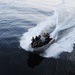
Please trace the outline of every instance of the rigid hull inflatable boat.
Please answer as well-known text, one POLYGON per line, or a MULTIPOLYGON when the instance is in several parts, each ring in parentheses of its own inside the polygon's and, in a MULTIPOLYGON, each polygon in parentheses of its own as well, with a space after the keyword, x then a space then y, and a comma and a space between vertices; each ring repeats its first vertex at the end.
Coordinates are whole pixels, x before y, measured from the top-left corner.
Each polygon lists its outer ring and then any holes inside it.
POLYGON ((41 36, 40 35, 37 37, 36 35, 35 40, 34 37, 32 38, 32 43, 29 46, 30 51, 33 51, 34 53, 41 53, 46 50, 50 45, 52 45, 52 44, 56 40, 52 38, 50 38, 50 35, 48 33, 44 33, 44 35, 43 36, 45 40, 42 42, 41 36), (35 41, 36 40, 36 41, 35 41))

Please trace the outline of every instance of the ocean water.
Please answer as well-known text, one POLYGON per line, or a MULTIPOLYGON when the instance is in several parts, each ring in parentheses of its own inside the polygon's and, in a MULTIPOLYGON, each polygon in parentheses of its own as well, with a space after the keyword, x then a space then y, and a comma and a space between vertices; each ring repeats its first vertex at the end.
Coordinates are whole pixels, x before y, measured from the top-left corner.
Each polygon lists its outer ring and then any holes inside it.
POLYGON ((44 51, 41 55, 41 56, 46 57, 55 57, 55 58, 59 57, 59 55, 63 52, 70 52, 70 54, 73 50, 74 45, 75 41, 75 34, 74 36, 75 32, 75 12, 74 14, 75 10, 75 7, 72 7, 67 5, 68 3, 67 4, 64 0, 64 2, 60 3, 53 8, 53 10, 51 9, 53 12, 51 13, 54 13, 50 16, 47 16, 49 17, 45 20, 37 24, 38 25, 34 27, 27 30, 29 31, 25 32, 21 38, 20 42, 20 46, 24 49, 28 51, 34 52, 33 51, 30 47, 29 45, 30 45, 32 37, 36 37, 36 35, 39 36, 37 35, 42 35, 43 33, 47 33, 47 31, 50 35, 52 39, 53 38, 57 40, 50 46, 49 47, 49 48, 44 51), (57 49, 59 50, 56 50, 57 49))
POLYGON ((0 0, 0 75, 62 75, 60 74, 67 75, 75 75, 75 51, 74 42, 75 44, 74 36, 75 30, 74 23, 75 25, 74 19, 75 15, 74 14, 74 4, 75 2, 72 0, 61 1, 59 0, 27 0, 29 1, 25 0, 0 0), (57 39, 56 43, 51 46, 42 54, 40 55, 42 56, 35 54, 31 52, 33 51, 29 52, 28 45, 30 42, 30 38, 32 37, 32 33, 35 36, 42 32, 43 32, 43 30, 47 32, 52 33, 52 36, 55 35, 55 32, 57 32, 57 39), (39 33, 38 31, 35 35, 34 30, 36 33, 36 30, 39 30, 39 33), (54 30, 56 27, 59 28, 59 29, 54 30), (60 30, 61 29, 58 35, 58 32, 57 30, 60 30), (63 26, 62 28, 62 25, 66 25, 67 23, 67 26, 63 26), (30 34, 30 30, 31 32, 31 37, 30 34), (27 40, 26 42, 26 38, 28 41, 27 40), (59 36, 60 34, 60 38, 59 36), (60 47, 59 45, 60 43, 60 47), (40 29, 41 28, 43 29, 40 29), (64 46, 65 45, 67 46, 64 46))

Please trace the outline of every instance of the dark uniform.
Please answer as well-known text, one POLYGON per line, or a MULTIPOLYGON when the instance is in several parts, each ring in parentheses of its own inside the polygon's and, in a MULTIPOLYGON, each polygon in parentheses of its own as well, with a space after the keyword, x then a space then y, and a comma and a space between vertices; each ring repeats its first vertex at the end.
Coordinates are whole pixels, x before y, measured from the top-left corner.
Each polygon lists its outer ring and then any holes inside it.
POLYGON ((42 42, 41 37, 41 35, 35 37, 35 40, 33 36, 32 38, 32 42, 31 45, 33 48, 40 47, 41 47, 49 43, 50 40, 51 42, 52 38, 51 39, 48 33, 44 33, 43 38, 44 36, 45 40, 46 41, 42 42))
POLYGON ((38 47, 41 47, 42 46, 42 42, 40 34, 38 37, 38 47))
POLYGON ((33 37, 32 40, 32 44, 31 42, 32 47, 36 48, 34 47, 40 47, 41 40, 41 36, 39 34, 38 38, 36 35, 35 40, 33 37))
POLYGON ((32 37, 32 38, 31 42, 32 40, 31 46, 34 47, 34 45, 33 45, 35 41, 34 37, 32 37))
POLYGON ((48 44, 50 40, 50 37, 48 32, 46 35, 45 33, 45 40, 44 44, 48 44))

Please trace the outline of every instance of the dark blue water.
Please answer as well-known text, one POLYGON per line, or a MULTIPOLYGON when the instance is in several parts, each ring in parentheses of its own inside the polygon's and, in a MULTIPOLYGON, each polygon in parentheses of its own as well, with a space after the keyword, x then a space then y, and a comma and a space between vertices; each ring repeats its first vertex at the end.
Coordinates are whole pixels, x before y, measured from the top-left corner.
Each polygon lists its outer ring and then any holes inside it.
MULTIPOLYGON (((26 8, 26 10, 21 9, 23 8, 9 7, 5 7, 7 6, 6 4, 2 4, 2 8, 0 8, 3 12, 0 13, 0 75, 62 75, 60 74, 67 75, 75 75, 75 60, 70 60, 68 59, 68 55, 71 55, 68 53, 64 53, 59 56, 61 57, 56 59, 54 58, 47 58, 49 59, 41 57, 39 55, 28 52, 24 50, 20 47, 20 41, 19 43, 21 36, 22 38, 23 33, 27 32, 28 31, 28 27, 33 26, 31 27, 36 26, 36 22, 21 18, 15 15, 16 16, 12 15, 15 13, 13 11, 12 14, 10 14, 11 12, 10 13, 6 11, 4 11, 4 10, 8 10, 8 8, 13 10, 14 11, 15 10, 19 12, 16 14, 22 14, 27 15, 25 14, 29 12, 26 8), (3 8, 3 11, 2 9, 3 8)), ((35 14, 39 13, 44 15, 49 16, 48 12, 46 12, 36 9, 32 9, 34 10, 32 14, 34 13, 35 14)))

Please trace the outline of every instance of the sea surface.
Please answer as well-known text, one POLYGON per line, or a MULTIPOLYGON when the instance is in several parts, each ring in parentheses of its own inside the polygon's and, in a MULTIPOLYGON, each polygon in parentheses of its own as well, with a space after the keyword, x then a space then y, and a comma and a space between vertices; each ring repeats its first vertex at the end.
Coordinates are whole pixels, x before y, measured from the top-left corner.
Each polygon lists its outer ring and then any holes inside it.
MULTIPOLYGON (((65 51, 60 54, 59 57, 56 58, 48 56, 50 57, 46 58, 48 57, 43 57, 41 56, 28 51, 23 48, 22 47, 20 44, 21 43, 21 39, 26 32, 28 32, 28 29, 35 27, 41 22, 47 20, 45 19, 52 15, 53 15, 54 10, 53 12, 52 8, 63 2, 59 0, 28 0, 29 1, 23 0, 0 0, 0 75, 75 75, 75 48, 73 45, 73 50, 71 52, 65 51)), ((69 0, 69 3, 71 2, 72 6, 73 5, 71 1, 69 0)), ((67 4, 69 5, 71 4, 67 4)), ((58 50, 57 48, 56 50, 58 50)), ((66 1, 67 3, 67 0, 66 1)))

